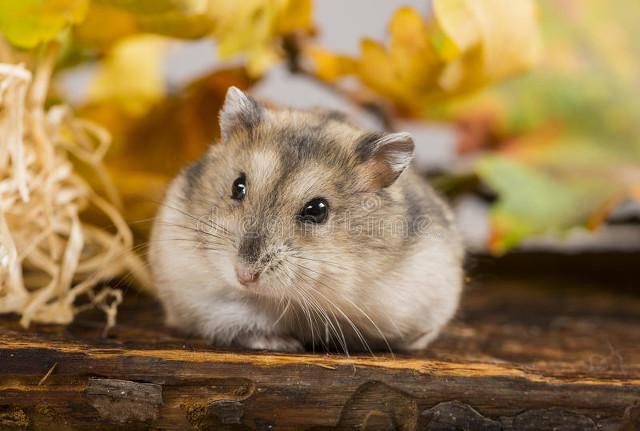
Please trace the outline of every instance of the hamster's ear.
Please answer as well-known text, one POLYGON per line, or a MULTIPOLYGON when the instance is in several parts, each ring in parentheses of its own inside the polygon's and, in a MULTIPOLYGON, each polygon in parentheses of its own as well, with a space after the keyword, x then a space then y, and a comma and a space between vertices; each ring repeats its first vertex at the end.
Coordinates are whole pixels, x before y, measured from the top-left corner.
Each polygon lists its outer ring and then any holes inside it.
POLYGON ((219 115, 222 138, 226 140, 232 135, 235 130, 242 129, 249 131, 259 123, 264 113, 264 109, 251 97, 247 95, 235 86, 231 86, 227 91, 224 103, 219 115))
POLYGON ((359 168, 371 189, 375 189, 384 188, 390 186, 409 165, 413 158, 414 154, 414 141, 408 133, 392 133, 388 134, 380 133, 369 133, 360 138, 356 147, 356 151, 357 155, 362 162, 359 168))

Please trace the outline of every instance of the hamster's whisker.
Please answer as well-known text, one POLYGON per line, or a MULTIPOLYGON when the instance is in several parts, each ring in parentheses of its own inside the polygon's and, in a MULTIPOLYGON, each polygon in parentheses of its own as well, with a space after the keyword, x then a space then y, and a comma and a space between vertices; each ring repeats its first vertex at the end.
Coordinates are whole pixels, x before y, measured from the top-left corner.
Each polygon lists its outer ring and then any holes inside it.
POLYGON ((273 271, 272 272, 279 282, 279 286, 275 289, 279 299, 277 307, 281 307, 286 298, 287 302, 278 318, 273 322, 272 326, 274 330, 277 325, 282 319, 288 310, 291 304, 291 298, 287 297, 283 294, 283 286, 285 286, 281 277, 277 272, 273 271))
MULTIPOLYGON (((386 337, 379 327, 375 322, 361 307, 356 304, 351 300, 346 297, 344 299, 367 319, 378 333, 382 339, 392 357, 396 357, 391 346, 386 337)), ((332 287, 325 283, 317 281, 328 289, 334 291, 332 287)), ((329 275, 324 275, 329 278, 335 282, 340 281, 329 275)), ((306 269, 317 273, 318 274, 323 275, 309 268, 306 269)))
MULTIPOLYGON (((148 218, 141 219, 129 221, 127 221, 128 226, 129 225, 135 225, 144 223, 151 222, 156 218, 154 217, 150 217, 148 218)), ((109 227, 114 227, 114 225, 109 225, 111 226, 106 226, 109 227)))
MULTIPOLYGON (((204 230, 197 227, 192 227, 173 223, 163 222, 161 224, 167 226, 174 227, 178 227, 191 230, 192 232, 207 234, 212 236, 214 235, 222 239, 230 239, 232 235, 227 234, 223 231, 219 232, 215 230, 215 234, 209 231, 204 230)), ((207 227, 212 227, 210 228, 215 229, 213 226, 207 225, 207 227)))
MULTIPOLYGON (((304 299, 300 297, 296 292, 294 298, 297 305, 293 309, 295 313, 297 322, 301 327, 305 325, 300 317, 299 311, 304 314, 304 304, 303 306, 304 299)), ((316 352, 315 351, 315 347, 313 347, 315 340, 313 329, 313 325, 309 319, 310 326, 312 347, 312 351, 316 352)))
POLYGON ((308 322, 311 335, 311 344, 315 344, 316 335, 315 337, 316 329, 316 325, 315 327, 316 320, 313 318, 312 309, 308 299, 306 298, 298 292, 297 293, 299 300, 299 302, 302 307, 303 312, 308 322))
MULTIPOLYGON (((327 324, 334 333, 336 338, 340 343, 343 350, 346 355, 349 356, 349 354, 344 334, 340 325, 334 314, 335 323, 338 327, 337 329, 333 322, 320 304, 311 297, 301 290, 297 289, 292 289, 298 296, 302 300, 302 304, 307 304, 314 307, 318 317, 324 321, 326 326, 327 324), (342 333, 342 338, 340 337, 340 333, 342 333)), ((295 271, 288 267, 284 266, 290 277, 304 284, 307 283, 295 271)), ((315 344, 314 334, 315 330, 313 325, 310 321, 310 328, 312 332, 312 344, 315 344)), ((322 346, 327 350, 329 349, 327 344, 328 340, 324 340, 321 336, 320 338, 322 346)))
MULTIPOLYGON (((314 292, 323 297, 326 302, 327 302, 341 314, 354 331, 354 332, 360 339, 360 340, 373 356, 373 353, 364 339, 360 331, 344 312, 337 305, 316 289, 311 284, 317 281, 302 271, 299 273, 294 272, 299 280, 303 283, 303 286, 307 287, 312 293, 314 292)), ((328 311, 332 314, 340 332, 340 337, 338 337, 346 354, 349 355, 348 351, 346 338, 338 319, 330 306, 328 311)), ((308 268, 293 262, 291 263, 304 270, 308 268)), ((324 310, 324 306, 320 308, 324 310)))
MULTIPOLYGON (((311 277, 303 272, 299 273, 308 279, 307 287, 315 293, 319 295, 327 302, 344 318, 351 327, 356 335, 359 339, 365 349, 375 358, 375 355, 364 337, 362 333, 344 311, 332 301, 319 291, 312 286, 312 284, 320 281, 316 280, 311 277)), ((337 318, 331 309, 329 310, 337 321, 337 318)), ((308 269, 307 267, 301 266, 303 270, 308 269)), ((343 333, 342 335, 346 345, 346 340, 343 333)), ((342 331, 341 327, 339 326, 342 331)))
POLYGON ((229 237, 209 232, 199 229, 187 226, 172 223, 162 222, 161 224, 166 226, 180 228, 193 232, 197 234, 204 234, 217 239, 222 240, 226 240, 232 244, 232 239, 229 237))
MULTIPOLYGON (((176 211, 198 223, 202 223, 203 221, 202 219, 195 216, 186 211, 168 204, 166 202, 161 204, 168 208, 176 211)), ((225 234, 232 235, 225 227, 214 222, 210 220, 207 221, 210 223, 203 223, 211 228, 216 228, 222 230, 225 234)))
MULTIPOLYGON (((325 310, 310 293, 300 290, 296 292, 302 296, 306 297, 308 302, 312 306, 320 320, 320 327, 325 326, 325 334, 328 327, 335 336, 335 339, 340 341, 341 346, 348 357, 349 354, 345 337, 338 320, 334 316, 334 320, 332 320, 325 310)), ((325 350, 329 350, 329 345, 328 347, 329 340, 326 336, 323 338, 319 327, 318 331, 321 344, 325 350)))
MULTIPOLYGON (((348 298, 344 298, 373 325, 373 326, 382 338, 391 355, 395 355, 387 339, 382 332, 378 326, 369 315, 356 304, 348 298)), ((314 258, 310 258, 302 257, 298 255, 292 254, 290 256, 296 259, 308 260, 335 266, 340 267, 339 265, 334 262, 327 260, 314 258)), ((325 276, 337 283, 340 281, 328 274, 323 274, 308 267, 304 265, 298 264, 294 262, 294 264, 299 266, 307 270, 317 274, 321 276, 325 276)), ((318 280, 316 281, 328 289, 333 291, 334 289, 318 280)), ((347 270, 347 268, 342 267, 341 269, 347 270)))
MULTIPOLYGON (((340 340, 340 335, 334 324, 326 312, 317 302, 314 298, 301 290, 296 293, 302 297, 306 298, 306 301, 315 312, 314 315, 316 315, 319 320, 320 327, 325 326, 325 328, 330 327, 333 331, 337 339, 340 340)), ((314 333, 317 332, 320 343, 325 350, 329 351, 329 345, 328 347, 329 340, 323 338, 319 328, 314 330, 314 333)), ((349 353, 345 345, 341 343, 347 357, 349 353)), ((312 343, 316 343, 313 337, 312 338, 312 343)), ((339 324, 336 320, 336 323, 339 328, 339 324)), ((342 341, 344 341, 344 337, 342 337, 342 341)), ((314 318, 314 323, 317 321, 314 318)))
MULTIPOLYGON (((301 295, 299 295, 300 300, 299 302, 302 308, 303 314, 308 322, 311 333, 312 343, 316 342, 315 341, 315 330, 314 323, 312 317, 309 301, 301 295)), ((297 292, 298 294, 301 292, 297 292)))
MULTIPOLYGON (((279 305, 281 305, 285 298, 285 294, 288 292, 284 289, 285 286, 289 286, 290 283, 288 283, 283 279, 283 275, 278 272, 274 270, 273 275, 277 278, 280 285, 280 290, 284 292, 280 295, 281 299, 279 305)), ((294 314, 295 314, 298 325, 303 326, 303 325, 300 319, 300 315, 298 312, 298 307, 294 306, 292 309, 294 314)), ((287 309, 291 303, 291 298, 287 297, 288 301, 286 306, 281 315, 278 319, 273 325, 275 327, 279 320, 284 316, 287 309)), ((295 298, 296 303, 299 303, 298 299, 295 298)), ((295 290, 290 290, 289 292, 293 291, 295 294, 295 290)), ((313 341, 313 333, 312 335, 312 343, 313 341)), ((315 348, 313 351, 315 352, 315 348)))
MULTIPOLYGON (((129 225, 136 225, 144 223, 152 222, 155 218, 156 217, 148 217, 150 218, 146 218, 135 220, 130 220, 132 221, 125 220, 125 222, 129 225)), ((107 225, 104 226, 105 229, 109 229, 117 227, 114 223, 107 225)))
MULTIPOLYGON (((347 301, 359 312, 370 322, 378 333, 379 333, 391 355, 394 355, 393 351, 386 337, 378 326, 368 314, 360 307, 348 298, 343 298, 347 301)), ((324 274, 302 265, 296 264, 307 270, 317 274, 324 277, 324 274)), ((334 289, 330 286, 325 283, 319 280, 313 280, 326 288, 333 291, 334 289)), ((337 282, 338 280, 329 276, 326 276, 337 282)))
MULTIPOLYGON (((374 320, 358 305, 349 298, 345 298, 345 300, 367 319, 371 324, 380 336, 392 358, 395 358, 395 354, 387 337, 383 334, 381 330, 374 320)), ((386 317, 387 315, 387 320, 395 329, 397 334, 401 334, 402 332, 396 323, 393 319, 389 318, 389 314, 385 312, 386 317)), ((337 282, 337 279, 330 277, 332 276, 327 275, 327 277, 337 282)))
MULTIPOLYGON (((306 260, 313 261, 325 264, 329 266, 334 267, 340 269, 344 271, 354 271, 358 269, 358 267, 351 265, 347 265, 336 262, 332 260, 319 258, 316 254, 316 256, 304 258, 306 260)), ((297 258, 302 258, 304 257, 298 255, 297 258)), ((333 252, 330 256, 334 256, 333 252)))
MULTIPOLYGON (((291 304, 291 299, 289 298, 283 309, 283 310, 277 319, 274 321, 272 326, 275 327, 282 319, 286 313, 288 311, 291 304)), ((283 301, 281 300, 280 304, 277 305, 281 306, 283 301)))
POLYGON ((207 246, 212 245, 216 245, 220 246, 225 244, 218 242, 209 240, 205 241, 199 239, 185 238, 165 238, 149 241, 150 242, 158 242, 171 241, 192 243, 196 246, 203 249, 207 246))
MULTIPOLYGON (((309 302, 295 289, 290 290, 295 293, 298 298, 297 302, 299 303, 302 308, 302 312, 307 319, 311 333, 311 339, 312 347, 315 343, 315 332, 314 323, 312 320, 310 309, 309 310, 307 303, 309 302)), ((282 267, 285 268, 287 267, 282 267)))
POLYGON ((315 258, 303 257, 299 255, 295 254, 291 254, 290 257, 297 259, 322 263, 335 267, 342 270, 347 271, 352 270, 348 268, 331 261, 315 258))

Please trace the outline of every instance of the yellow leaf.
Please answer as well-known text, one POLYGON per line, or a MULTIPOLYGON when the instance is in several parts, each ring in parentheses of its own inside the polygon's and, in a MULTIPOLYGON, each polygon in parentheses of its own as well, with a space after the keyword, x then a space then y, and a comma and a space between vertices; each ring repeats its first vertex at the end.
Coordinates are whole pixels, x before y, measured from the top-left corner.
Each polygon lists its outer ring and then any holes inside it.
POLYGON ((133 1, 129 0, 98 0, 100 3, 113 6, 121 9, 126 10, 138 15, 173 13, 179 13, 185 15, 197 14, 205 12, 207 5, 207 0, 137 0, 133 1))
POLYGON ((10 43, 21 48, 32 48, 40 43, 52 40, 66 27, 81 22, 84 18, 87 12, 89 0, 2 0, 0 4, 0 31, 10 43))
POLYGON ((279 47, 276 42, 280 36, 297 31, 307 31, 311 29, 311 0, 246 0, 239 2, 232 2, 224 0, 209 0, 209 15, 214 23, 213 35, 218 40, 218 53, 221 58, 230 58, 239 54, 245 54, 247 58, 247 65, 249 73, 253 76, 257 76, 263 73, 265 69, 277 60, 280 54, 279 47))
POLYGON ((444 1, 434 0, 433 5, 434 15, 439 26, 434 36, 438 39, 437 48, 438 53, 443 60, 450 61, 460 56, 463 52, 467 51, 477 44, 481 37, 479 29, 475 17, 468 5, 468 0, 452 0, 444 1))
POLYGON ((325 81, 332 82, 336 80, 340 77, 347 74, 355 73, 357 67, 357 63, 352 58, 348 56, 336 54, 321 48, 312 46, 307 49, 307 54, 311 59, 318 76, 325 81))
POLYGON ((388 49, 376 42, 365 38, 361 44, 361 56, 358 69, 358 75, 367 86, 403 105, 410 105, 415 102, 417 96, 433 89, 439 68, 437 57, 430 43, 429 36, 429 30, 424 19, 414 10, 408 7, 403 7, 396 11, 389 25, 390 41, 388 49))
POLYGON ((537 26, 534 0, 432 0, 433 12, 431 19, 427 19, 410 7, 403 7, 396 10, 389 24, 389 42, 385 45, 368 39, 362 40, 360 57, 339 57, 315 47, 311 54, 315 67, 314 71, 319 78, 335 82, 340 77, 346 75, 356 75, 368 88, 390 99, 407 111, 416 115, 422 114, 438 101, 459 95, 533 67, 540 56, 540 40, 537 26))
POLYGON ((389 59, 388 54, 383 46, 372 40, 364 38, 361 42, 361 57, 358 63, 358 75, 363 82, 372 88, 376 88, 381 93, 389 96, 395 99, 400 99, 402 96, 399 88, 393 63, 389 59))
POLYGON ((100 104, 105 102, 117 104, 133 115, 139 115, 145 112, 149 106, 163 97, 165 93, 164 70, 163 62, 166 44, 166 40, 160 36, 148 35, 143 34, 126 38, 114 45, 100 67, 97 74, 88 91, 88 103, 100 104))
POLYGON ((296 32, 307 32, 311 30, 312 0, 246 0, 235 2, 224 0, 97 0, 92 2, 86 22, 76 30, 80 45, 96 46, 101 49, 107 49, 120 39, 142 32, 182 38, 198 38, 211 35, 217 40, 218 54, 222 59, 229 59, 243 54, 248 72, 255 77, 259 76, 282 56, 281 41, 282 37, 296 32))
POLYGON ((312 0, 285 1, 281 14, 281 19, 276 20, 277 30, 277 34, 285 34, 294 32, 300 30, 309 30, 312 26, 311 20, 313 9, 313 4, 312 0))
POLYGON ((429 30, 423 17, 413 9, 404 7, 397 10, 390 23, 389 28, 391 37, 389 50, 390 56, 389 60, 395 70, 395 81, 404 87, 407 97, 411 93, 428 91, 433 84, 437 73, 437 58, 429 40, 429 30))
POLYGON ((80 44, 95 46, 101 49, 105 49, 122 38, 141 32, 181 38, 194 38, 206 36, 212 32, 212 22, 206 13, 207 0, 146 0, 133 2, 126 0, 99 0, 91 3, 86 19, 76 30, 80 44))
POLYGON ((135 16, 124 10, 108 5, 97 2, 93 2, 90 7, 84 22, 75 29, 75 35, 80 44, 84 44, 96 46, 103 49, 108 47, 118 39, 128 36, 140 30, 135 16), (103 25, 106 21, 110 24, 107 26, 103 25))
MULTIPOLYGON (((472 55, 474 50, 481 50, 480 61, 474 62, 460 75, 458 86, 463 86, 466 81, 480 82, 497 80, 530 68, 536 65, 540 57, 540 40, 537 27, 535 5, 533 0, 434 0, 433 5, 435 18, 443 34, 444 39, 448 38, 451 43, 444 45, 456 47, 455 54, 443 50, 444 60, 455 60, 461 56, 472 55)), ((450 81, 449 88, 455 88, 450 81)))

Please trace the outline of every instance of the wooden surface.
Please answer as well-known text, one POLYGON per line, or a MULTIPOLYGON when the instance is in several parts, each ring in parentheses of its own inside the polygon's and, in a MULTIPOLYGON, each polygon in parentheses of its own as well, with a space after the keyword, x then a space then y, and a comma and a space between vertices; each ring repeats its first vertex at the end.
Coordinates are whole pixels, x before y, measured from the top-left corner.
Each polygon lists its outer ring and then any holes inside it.
POLYGON ((640 430, 640 291, 633 289, 639 277, 606 283, 581 280, 580 270, 565 275, 520 271, 527 276, 493 272, 488 276, 477 270, 457 318, 428 352, 415 356, 382 354, 345 357, 335 354, 280 355, 215 349, 200 340, 183 338, 163 328, 160 309, 151 299, 129 293, 119 315, 119 323, 107 338, 101 338, 103 318, 100 314, 85 314, 70 328, 40 326, 27 332, 20 329, 14 316, 0 319, 0 429, 66 430, 71 429, 303 429, 546 430, 640 430))

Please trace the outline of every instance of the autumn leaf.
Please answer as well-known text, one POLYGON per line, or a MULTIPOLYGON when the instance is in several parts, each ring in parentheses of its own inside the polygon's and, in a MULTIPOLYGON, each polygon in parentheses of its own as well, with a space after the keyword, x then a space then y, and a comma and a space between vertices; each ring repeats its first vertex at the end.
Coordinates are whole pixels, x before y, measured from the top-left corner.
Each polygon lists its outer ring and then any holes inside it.
POLYGON ((75 30, 76 43, 83 46, 96 47, 101 50, 106 50, 120 39, 138 33, 149 33, 178 38, 198 38, 207 36, 211 33, 213 24, 207 13, 207 0, 166 0, 152 1, 92 0, 86 18, 75 30), (108 27, 102 24, 109 22, 108 27))
POLYGON ((257 77, 281 57, 280 39, 286 35, 298 32, 309 32, 312 28, 312 0, 248 0, 240 2, 233 2, 221 0, 170 0, 133 2, 122 0, 94 0, 91 4, 86 21, 78 27, 75 33, 80 44, 86 46, 95 46, 102 50, 106 50, 120 39, 138 33, 152 33, 170 37, 183 38, 193 38, 212 37, 216 39, 220 59, 230 59, 240 55, 244 56, 247 69, 252 76, 257 77), (108 27, 101 24, 105 22, 110 22, 108 27))
POLYGON ((308 46, 305 51, 307 55, 313 59, 315 66, 315 73, 317 77, 332 84, 343 76, 357 73, 358 61, 349 56, 336 54, 330 51, 317 46, 308 46))
POLYGON ((206 9, 207 0, 137 0, 133 1, 129 0, 92 0, 98 4, 107 4, 139 15, 143 15, 173 13, 179 13, 185 15, 201 13, 206 9))
POLYGON ((0 3, 0 31, 9 42, 20 48, 32 48, 41 43, 53 40, 66 27, 80 22, 84 19, 90 0, 5 0, 0 3))
POLYGON ((218 53, 221 58, 225 59, 234 57, 240 54, 246 54, 246 66, 250 75, 255 77, 260 75, 281 56, 277 41, 279 37, 296 31, 306 32, 312 28, 312 0, 279 0, 275 1, 255 0, 246 0, 239 2, 231 2, 224 0, 209 0, 209 6, 208 13, 214 23, 213 28, 213 35, 218 43, 218 53))
POLYGON ((386 46, 369 38, 361 41, 361 52, 359 58, 332 53, 319 47, 311 47, 307 52, 314 65, 314 72, 319 78, 334 82, 341 76, 354 75, 371 90, 393 101, 406 112, 415 115, 424 115, 432 109, 434 103, 463 94, 534 67, 540 57, 540 42, 536 24, 535 3, 531 0, 513 2, 506 0, 433 0, 432 15, 428 20, 410 7, 399 8, 392 17, 389 26, 389 40, 386 46))
POLYGON ((446 64, 439 81, 440 86, 446 91, 457 91, 480 86, 532 68, 538 63, 541 49, 536 19, 535 4, 531 1, 506 2, 502 0, 434 0, 433 7, 437 30, 433 40, 437 41, 434 45, 439 56, 446 64))

